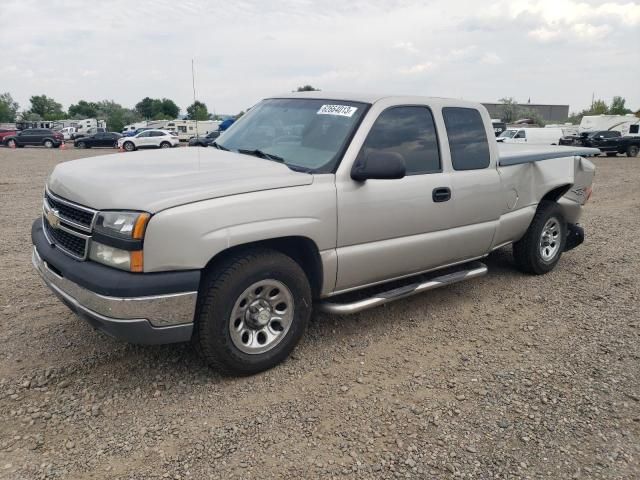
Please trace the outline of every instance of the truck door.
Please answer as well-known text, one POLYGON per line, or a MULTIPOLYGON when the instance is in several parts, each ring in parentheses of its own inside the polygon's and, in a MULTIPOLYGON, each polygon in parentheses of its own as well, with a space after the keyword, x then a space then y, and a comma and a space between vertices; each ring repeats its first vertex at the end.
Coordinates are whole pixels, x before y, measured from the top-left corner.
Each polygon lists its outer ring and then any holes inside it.
POLYGON ((442 265, 448 261, 447 243, 448 239, 447 229, 454 211, 450 199, 451 186, 449 173, 443 173, 440 147, 432 110, 425 106, 407 105, 390 107, 380 113, 374 122, 358 154, 365 155, 370 150, 395 153, 403 156, 406 167, 406 176, 400 179, 355 181, 345 175, 336 177, 338 220, 337 250, 338 268, 336 290, 344 290, 422 271, 442 265))
POLYGON ((450 228, 447 247, 453 261, 460 261, 485 255, 490 250, 499 219, 503 208, 501 182, 495 163, 497 159, 492 157, 488 141, 488 133, 480 112, 475 108, 445 107, 442 111, 450 153, 452 170, 451 177, 451 201, 453 209, 450 219, 450 228))
POLYGON ((523 143, 527 142, 526 130, 520 129, 513 138, 513 142, 516 143, 523 143))

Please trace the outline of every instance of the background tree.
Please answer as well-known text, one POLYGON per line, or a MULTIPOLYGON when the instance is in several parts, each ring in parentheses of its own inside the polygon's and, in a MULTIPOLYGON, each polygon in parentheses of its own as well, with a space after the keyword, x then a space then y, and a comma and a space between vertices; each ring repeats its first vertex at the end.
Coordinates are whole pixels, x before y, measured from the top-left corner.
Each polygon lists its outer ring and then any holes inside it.
POLYGON ((307 84, 308 85, 300 86, 297 88, 297 92, 314 91, 320 91, 320 89, 319 89, 307 84))
POLYGON ((0 122, 14 122, 16 119, 17 112, 19 108, 18 102, 15 102, 10 93, 6 92, 7 93, 0 94, 0 122))
POLYGON ((595 115, 607 114, 609 112, 609 108, 605 101, 600 99, 594 101, 589 111, 590 114, 595 115))
POLYGON ((94 118, 98 117, 98 104, 94 102, 88 102, 84 100, 80 100, 77 104, 73 104, 68 108, 68 113, 71 118, 79 119, 88 118, 94 118))
POLYGON ((178 117, 180 109, 172 100, 166 98, 158 99, 153 99, 149 97, 146 97, 136 104, 135 110, 142 118, 158 120, 163 119, 174 119, 178 117))
POLYGON ((614 96, 610 105, 608 113, 612 115, 623 115, 628 114, 633 112, 625 106, 626 99, 620 96, 614 96))
POLYGON ((63 110, 62 105, 51 98, 43 94, 30 97, 30 102, 31 106, 29 113, 37 114, 44 120, 56 120, 66 118, 66 114, 63 110))
POLYGON ((518 105, 514 98, 510 97, 500 98, 499 102, 502 103, 502 114, 501 118, 503 122, 509 123, 513 122, 518 119, 518 105))
POLYGON ((197 100, 186 109, 189 119, 194 120, 202 121, 204 120, 208 120, 210 117, 206 104, 197 100))
POLYGON ((125 108, 112 100, 104 100, 96 103, 97 111, 96 117, 106 120, 108 130, 118 132, 122 131, 124 126, 140 121, 143 118, 134 110, 125 108))

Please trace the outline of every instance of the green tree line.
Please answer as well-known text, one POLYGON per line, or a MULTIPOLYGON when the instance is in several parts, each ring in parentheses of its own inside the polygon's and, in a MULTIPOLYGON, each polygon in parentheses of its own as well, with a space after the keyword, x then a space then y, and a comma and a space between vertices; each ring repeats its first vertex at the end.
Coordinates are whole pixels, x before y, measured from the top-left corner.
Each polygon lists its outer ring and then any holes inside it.
MULTIPOLYGON (((19 104, 12 98, 10 92, 0 94, 0 122, 4 123, 20 121, 28 121, 74 119, 97 118, 106 120, 108 129, 112 131, 121 131, 125 125, 134 123, 143 120, 151 120, 176 119, 180 113, 180 108, 173 100, 166 98, 155 98, 145 97, 132 108, 124 107, 112 100, 104 100, 96 102, 83 100, 69 106, 68 110, 64 110, 61 104, 54 99, 45 95, 35 95, 29 98, 29 108, 21 110, 19 104)), ((188 119, 201 120, 218 119, 209 112, 206 103, 196 101, 186 108, 188 119)))

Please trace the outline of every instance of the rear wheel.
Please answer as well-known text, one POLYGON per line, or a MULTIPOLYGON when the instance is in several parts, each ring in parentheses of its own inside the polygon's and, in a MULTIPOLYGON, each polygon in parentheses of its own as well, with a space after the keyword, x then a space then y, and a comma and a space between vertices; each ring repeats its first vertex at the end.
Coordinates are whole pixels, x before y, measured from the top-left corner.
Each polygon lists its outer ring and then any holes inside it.
POLYGON ((160 148, 170 148, 171 146, 172 145, 168 142, 163 142, 160 144, 160 148))
POLYGON ((128 141, 123 144, 123 146, 124 150, 130 152, 135 150, 135 146, 133 143, 133 142, 128 141))
POLYGON ((639 152, 639 147, 635 145, 631 145, 627 148, 626 153, 627 157, 637 157, 637 156, 639 152))
POLYGON ((194 340, 197 348, 209 365, 227 374, 245 375, 254 374, 273 367, 286 359, 303 335, 311 313, 311 291, 307 277, 301 267, 291 258, 279 252, 266 249, 252 249, 231 258, 215 269, 204 280, 199 297, 194 340))
POLYGON ((519 269, 524 272, 539 275, 550 272, 558 262, 565 248, 567 233, 566 223, 558 203, 550 201, 542 201, 525 235, 517 242, 513 244, 513 250, 514 258, 519 269))
POLYGON ((48 139, 43 142, 43 146, 46 148, 53 148, 54 144, 52 140, 51 140, 48 139))

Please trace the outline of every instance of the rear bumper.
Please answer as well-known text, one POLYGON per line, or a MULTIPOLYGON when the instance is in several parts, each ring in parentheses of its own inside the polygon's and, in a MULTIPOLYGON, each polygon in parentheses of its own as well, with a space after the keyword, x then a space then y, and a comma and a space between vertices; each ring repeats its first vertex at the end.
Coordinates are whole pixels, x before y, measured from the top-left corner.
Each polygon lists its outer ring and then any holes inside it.
POLYGON ((161 344, 188 341, 192 336, 199 272, 172 272, 157 274, 134 274, 123 272, 90 262, 78 262, 47 243, 41 229, 36 228, 37 220, 32 231, 33 247, 32 263, 44 282, 65 305, 95 328, 109 335, 131 343, 146 344, 161 344))

